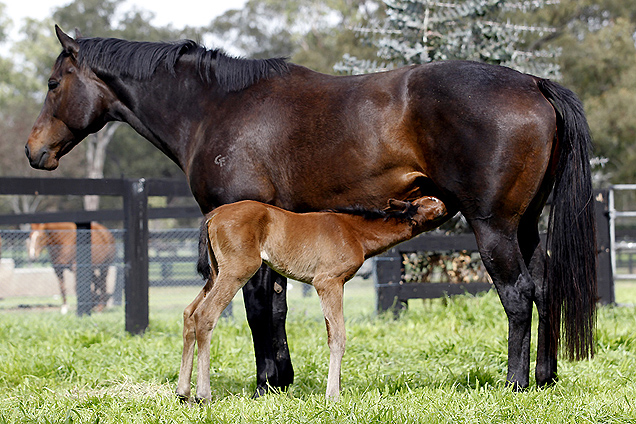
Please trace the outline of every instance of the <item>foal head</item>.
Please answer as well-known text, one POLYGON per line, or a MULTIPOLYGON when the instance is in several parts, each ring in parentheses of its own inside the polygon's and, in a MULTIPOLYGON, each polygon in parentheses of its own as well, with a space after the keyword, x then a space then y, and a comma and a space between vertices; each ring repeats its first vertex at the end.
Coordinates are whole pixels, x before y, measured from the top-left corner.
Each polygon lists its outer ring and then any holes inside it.
POLYGON ((447 212, 445 204, 437 198, 429 196, 424 196, 411 202, 394 199, 390 199, 388 208, 386 209, 387 213, 401 215, 403 218, 408 220, 414 229, 414 233, 419 233, 431 230, 438 226, 440 220, 445 219, 447 212))

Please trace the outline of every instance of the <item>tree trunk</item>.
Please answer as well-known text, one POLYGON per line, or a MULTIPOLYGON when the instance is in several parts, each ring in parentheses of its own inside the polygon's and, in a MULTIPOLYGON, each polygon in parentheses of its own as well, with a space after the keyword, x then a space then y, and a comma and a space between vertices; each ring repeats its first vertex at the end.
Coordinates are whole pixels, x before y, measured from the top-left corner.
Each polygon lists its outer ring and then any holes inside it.
MULTIPOLYGON (((113 138, 116 131, 121 124, 120 122, 115 122, 109 124, 102 130, 90 136, 87 141, 87 150, 86 154, 87 164, 86 174, 87 178, 104 178, 103 172, 107 146, 113 138)), ((84 209, 88 211, 97 210, 99 206, 100 199, 98 195, 86 195, 84 198, 84 209)))

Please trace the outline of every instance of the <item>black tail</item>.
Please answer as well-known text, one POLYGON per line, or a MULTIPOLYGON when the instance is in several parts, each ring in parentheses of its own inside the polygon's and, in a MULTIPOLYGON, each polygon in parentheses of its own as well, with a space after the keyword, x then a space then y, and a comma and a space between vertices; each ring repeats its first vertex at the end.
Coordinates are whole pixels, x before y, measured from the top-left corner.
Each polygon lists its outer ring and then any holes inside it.
POLYGON ((211 266, 209 262, 208 241, 208 237, 207 220, 208 219, 204 218, 201 223, 198 248, 199 254, 197 265, 197 271, 202 277, 206 281, 210 278, 211 274, 211 266))
POLYGON ((592 356, 594 352, 594 332, 597 295, 596 262, 596 240, 593 193, 591 180, 590 157, 592 142, 582 103, 573 92, 549 80, 539 80, 538 85, 542 93, 554 106, 557 112, 558 146, 556 150, 558 160, 548 232, 548 275, 547 292, 552 334, 551 346, 555 354, 563 327, 565 351, 570 359, 580 359, 592 356))

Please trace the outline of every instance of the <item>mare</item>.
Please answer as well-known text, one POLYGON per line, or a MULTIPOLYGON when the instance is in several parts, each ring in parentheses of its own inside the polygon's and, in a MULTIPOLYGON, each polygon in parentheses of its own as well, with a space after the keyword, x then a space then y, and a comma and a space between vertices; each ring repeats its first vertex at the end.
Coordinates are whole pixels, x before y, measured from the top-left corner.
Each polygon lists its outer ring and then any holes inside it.
MULTIPOLYGON (((56 223, 32 223, 28 244, 29 259, 33 260, 38 258, 44 248, 48 248, 49 257, 59 282, 60 291, 62 298, 62 313, 66 313, 68 309, 66 287, 64 279, 64 269, 73 270, 76 266, 76 224, 71 222, 60 222, 56 223)), ((92 279, 91 288, 93 300, 93 304, 98 311, 103 310, 108 299, 106 280, 109 266, 114 260, 116 252, 115 240, 111 232, 101 224, 92 221, 91 226, 91 247, 92 279)))
MULTIPOLYGON (((119 39, 71 37, 55 27, 62 48, 48 81, 48 93, 24 149, 33 168, 51 170, 58 167, 60 159, 91 133, 98 131, 109 121, 125 121, 182 168, 203 214, 224 204, 251 199, 300 213, 358 205, 371 209, 381 208, 392 198, 406 201, 432 195, 445 203, 448 219, 461 211, 475 234, 479 252, 498 292, 509 322, 507 383, 518 389, 528 387, 533 302, 538 310, 536 381, 542 387, 557 379, 557 355, 560 341, 567 356, 580 359, 592 355, 596 299, 596 250, 590 163, 591 138, 582 105, 573 92, 554 82, 503 67, 464 61, 446 61, 359 76, 328 76, 280 59, 236 59, 188 40, 171 43, 133 42, 119 39), (538 228, 539 215, 552 191, 547 251, 541 244, 538 228)), ((285 331, 286 307, 285 278, 264 267, 242 288, 255 348, 257 371, 257 396, 271 387, 285 387, 294 380, 285 331)))
POLYGON ((197 388, 196 398, 200 401, 209 401, 211 396, 209 375, 210 363, 210 343, 212 332, 222 312, 238 291, 258 270, 265 263, 284 276, 313 285, 318 294, 327 329, 330 358, 326 392, 327 399, 339 399, 341 363, 345 348, 345 328, 342 297, 344 283, 352 278, 366 259, 387 250, 391 247, 437 225, 436 221, 446 215, 445 204, 433 197, 424 197, 411 202, 402 202, 391 198, 388 211, 365 211, 355 210, 350 213, 324 212, 294 213, 274 206, 248 200, 221 206, 206 216, 208 254, 199 255, 199 267, 207 277, 206 285, 184 312, 183 353, 176 395, 185 400, 190 396, 195 340, 198 347, 197 388))

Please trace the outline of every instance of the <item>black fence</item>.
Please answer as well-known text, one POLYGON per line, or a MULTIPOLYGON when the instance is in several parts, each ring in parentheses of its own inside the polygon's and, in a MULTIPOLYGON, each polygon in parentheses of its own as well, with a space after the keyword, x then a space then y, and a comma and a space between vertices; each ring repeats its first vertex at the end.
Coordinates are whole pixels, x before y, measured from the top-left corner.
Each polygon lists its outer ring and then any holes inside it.
MULTIPOLYGON (((149 286, 201 285, 201 280, 193 271, 197 253, 198 229, 184 229, 177 231, 150 232, 148 222, 153 219, 172 218, 201 218, 201 212, 192 199, 191 206, 160 208, 148 208, 148 197, 156 196, 192 198, 188 185, 183 181, 152 179, 148 180, 110 179, 91 180, 75 179, 0 178, 0 195, 85 195, 118 196, 123 198, 123 207, 119 209, 92 211, 71 211, 14 215, 0 215, 0 225, 57 222, 75 222, 77 226, 77 244, 84 247, 76 250, 77 269, 91 269, 91 231, 82 231, 93 221, 123 221, 123 230, 115 233, 122 265, 117 271, 111 290, 116 301, 121 301, 123 290, 125 301, 126 330, 134 334, 142 333, 148 325, 149 303, 149 286), (190 274, 175 271, 185 265, 190 274)), ((477 273, 478 278, 459 278, 454 281, 415 283, 407 281, 405 267, 406 257, 415 252, 461 252, 454 258, 462 260, 477 248, 473 234, 452 235, 425 234, 397 246, 375 259, 373 275, 377 292, 377 310, 382 311, 392 308, 397 312, 406 306, 410 298, 432 298, 455 294, 474 293, 490 289, 491 285, 485 273, 477 273)), ((599 259, 599 297, 602 303, 614 303, 613 279, 611 273, 607 191, 600 191, 595 196, 599 259)), ((95 290, 94 274, 76 272, 76 286, 87 290, 78 290, 78 314, 88 314, 95 305, 95 290)), ((23 234, 15 235, 16 243, 23 243, 27 235, 23 234)), ((445 266, 447 275, 450 267, 445 266)))

